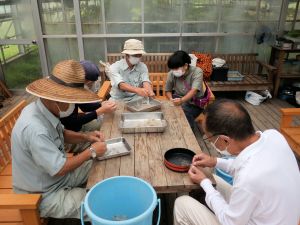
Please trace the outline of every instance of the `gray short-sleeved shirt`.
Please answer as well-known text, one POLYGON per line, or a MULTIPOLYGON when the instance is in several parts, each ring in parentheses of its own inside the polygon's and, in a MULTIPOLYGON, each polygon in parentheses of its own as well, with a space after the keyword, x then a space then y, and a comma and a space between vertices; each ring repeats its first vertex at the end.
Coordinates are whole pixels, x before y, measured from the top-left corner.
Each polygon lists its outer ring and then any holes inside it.
POLYGON ((181 96, 185 96, 189 91, 188 87, 184 84, 184 79, 188 85, 191 89, 197 89, 198 91, 196 95, 196 97, 202 97, 204 93, 203 92, 203 87, 202 89, 203 81, 203 73, 201 69, 197 67, 191 66, 189 66, 189 70, 183 76, 179 78, 174 76, 171 70, 168 74, 168 75, 166 83, 166 88, 165 86, 166 91, 171 92, 174 90, 177 95, 181 96))
POLYGON ((118 100, 121 99, 127 101, 129 101, 133 99, 136 95, 135 93, 127 92, 123 91, 119 89, 119 83, 124 82, 132 86, 137 87, 142 87, 143 83, 144 82, 148 82, 150 83, 148 71, 147 67, 144 63, 140 62, 136 65, 134 66, 132 70, 131 71, 125 59, 121 59, 110 66, 111 78, 110 76, 111 80, 112 88, 110 94, 112 99, 118 100))
POLYGON ((39 98, 38 100, 25 107, 13 128, 11 142, 12 140, 12 164, 13 186, 15 192, 20 193, 44 193, 58 188, 63 186, 64 182, 68 175, 62 176, 55 176, 62 168, 66 161, 64 146, 63 126, 57 117, 54 116, 43 104, 39 98))

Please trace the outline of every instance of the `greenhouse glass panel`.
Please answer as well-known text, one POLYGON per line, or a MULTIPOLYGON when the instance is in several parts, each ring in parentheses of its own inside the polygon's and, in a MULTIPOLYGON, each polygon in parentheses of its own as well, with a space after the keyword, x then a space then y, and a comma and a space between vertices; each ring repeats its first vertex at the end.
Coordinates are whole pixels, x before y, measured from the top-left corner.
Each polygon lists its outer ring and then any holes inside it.
POLYGON ((77 40, 75 39, 68 38, 62 39, 57 39, 55 38, 51 39, 46 39, 45 42, 45 47, 46 47, 49 70, 51 72, 55 64, 62 60, 70 59, 79 60, 79 56, 78 49, 77 40))
POLYGON ((153 37, 149 38, 144 38, 144 43, 145 51, 148 53, 168 53, 176 51, 179 49, 179 38, 177 37, 153 37))
POLYGON ((21 0, 19 1, 7 1, 3 2, 0 6, 0 19, 1 17, 0 26, 0 39, 35 39, 35 33, 33 25, 32 12, 30 5, 30 0, 21 0))
POLYGON ((254 33, 256 28, 256 22, 223 22, 225 23, 221 23, 221 31, 227 33, 245 32, 246 33, 254 33))
POLYGON ((211 22, 193 23, 185 23, 184 21, 183 28, 183 33, 204 33, 213 32, 217 32, 217 22, 211 22))
POLYGON ((227 36, 223 37, 220 37, 219 40, 219 47, 217 51, 219 53, 250 53, 254 50, 251 49, 255 42, 255 40, 254 36, 227 36))
POLYGON ((217 6, 218 1, 216 0, 183 0, 184 4, 183 11, 183 21, 214 21, 218 19, 218 4, 217 6))
MULTIPOLYGON (((124 43, 127 39, 131 39, 129 38, 107 38, 107 51, 108 55, 110 53, 121 53, 123 50, 124 43)), ((142 40, 139 38, 135 38, 135 39, 142 40)), ((130 38, 134 38, 134 37, 132 37, 130 38)))
POLYGON ((285 31, 289 31, 293 29, 292 28, 293 23, 291 22, 286 22, 284 28, 285 31))
POLYGON ((125 0, 127 1, 119 0, 104 0, 105 10, 105 19, 106 21, 107 33, 117 34, 128 33, 141 33, 142 29, 141 28, 141 0, 125 0))
POLYGON ((148 0, 144 1, 144 20, 148 22, 155 22, 153 21, 159 22, 176 21, 180 21, 180 0, 164 1, 166 0, 157 0, 147 1, 148 0))
POLYGON ((141 33, 141 23, 107 23, 107 33, 116 34, 141 33))
POLYGON ((204 52, 213 52, 215 51, 216 39, 215 37, 183 37, 182 40, 182 45, 181 49, 189 53, 193 52, 191 51, 204 52))
MULTIPOLYGON (((6 20, 8 21, 4 21, 0 23, 0 39, 11 39, 16 37, 16 33, 13 20, 6 20)), ((1 9, 1 5, 0 7, 1 9)))
MULTIPOLYGON (((293 29, 293 24, 294 19, 296 11, 297 4, 297 0, 292 0, 294 1, 289 1, 287 13, 286 17, 286 21, 284 29, 285 31, 289 31, 293 29)), ((295 28, 294 29, 300 29, 300 22, 296 22, 295 24, 295 28)), ((299 6, 297 14, 297 18, 299 21, 300 17, 300 6, 299 6)))
MULTIPOLYGON (((7 58, 5 62, 2 66, 4 74, 5 84, 11 89, 19 89, 24 88, 33 81, 42 77, 42 74, 39 53, 37 45, 11 45, 11 48, 16 49, 24 49, 23 53, 18 55, 18 57, 10 58, 12 59, 7 58)), ((0 61, 4 62, 3 61, 3 57, 0 61)))
POLYGON ((42 29, 43 34, 75 34, 76 32, 74 9, 73 1, 69 0, 42 0, 37 2, 39 2, 39 7, 42 29))
POLYGON ((167 23, 147 23, 149 22, 145 23, 145 33, 175 33, 179 32, 179 23, 171 23, 173 22, 167 23))
POLYGON ((80 0, 80 12, 82 27, 82 32, 85 34, 89 33, 92 34, 103 33, 104 29, 102 18, 101 0, 80 0))
POLYGON ((98 38, 85 38, 84 41, 84 45, 85 59, 94 62, 97 66, 99 61, 99 60, 106 61, 105 56, 105 50, 104 39, 98 38))
POLYGON ((180 0, 167 1, 159 0, 155 0, 151 1, 144 1, 144 11, 145 29, 145 33, 179 33, 180 31, 179 25, 180 21, 180 0))
POLYGON ((257 1, 255 0, 239 1, 241 0, 223 0, 222 3, 223 4, 222 11, 222 15, 221 17, 222 21, 246 21, 250 20, 256 21, 257 13, 256 14, 257 1))
POLYGON ((259 12, 259 20, 279 20, 281 8, 282 0, 273 0, 271 1, 261 1, 259 12))

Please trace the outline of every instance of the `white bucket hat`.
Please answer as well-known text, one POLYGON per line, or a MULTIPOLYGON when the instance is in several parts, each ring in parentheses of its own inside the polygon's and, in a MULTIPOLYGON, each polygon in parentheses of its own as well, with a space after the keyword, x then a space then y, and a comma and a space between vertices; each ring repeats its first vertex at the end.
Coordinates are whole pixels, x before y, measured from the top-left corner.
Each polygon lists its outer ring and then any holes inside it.
POLYGON ((122 52, 120 53, 132 55, 139 54, 146 54, 145 50, 144 52, 144 47, 142 42, 136 39, 128 39, 130 40, 126 40, 124 44, 124 48, 122 52))
POLYGON ((219 58, 214 58, 212 61, 212 65, 216 67, 221 67, 227 62, 223 59, 219 58))

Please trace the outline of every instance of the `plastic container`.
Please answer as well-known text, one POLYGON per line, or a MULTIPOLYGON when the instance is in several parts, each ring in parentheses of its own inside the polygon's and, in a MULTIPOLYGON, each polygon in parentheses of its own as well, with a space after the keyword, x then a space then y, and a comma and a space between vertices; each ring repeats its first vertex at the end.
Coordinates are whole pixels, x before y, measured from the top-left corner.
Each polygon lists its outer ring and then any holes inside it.
POLYGON ((227 78, 228 81, 242 81, 244 79, 244 75, 240 74, 240 72, 238 71, 228 71, 227 78))
POLYGON ((210 79, 213 81, 227 81, 227 74, 229 69, 227 65, 223 65, 222 67, 213 67, 213 69, 210 79))
POLYGON ((233 184, 233 177, 224 171, 218 168, 216 168, 215 171, 216 175, 217 175, 223 179, 224 180, 231 185, 233 184))
POLYGON ((85 210, 93 225, 152 225, 153 212, 157 205, 159 205, 157 225, 159 224, 161 211, 160 206, 160 201, 157 197, 156 192, 150 184, 139 178, 128 176, 120 176, 114 177, 102 181, 95 185, 87 194, 84 201, 81 205, 81 223, 84 225, 84 210, 85 210))

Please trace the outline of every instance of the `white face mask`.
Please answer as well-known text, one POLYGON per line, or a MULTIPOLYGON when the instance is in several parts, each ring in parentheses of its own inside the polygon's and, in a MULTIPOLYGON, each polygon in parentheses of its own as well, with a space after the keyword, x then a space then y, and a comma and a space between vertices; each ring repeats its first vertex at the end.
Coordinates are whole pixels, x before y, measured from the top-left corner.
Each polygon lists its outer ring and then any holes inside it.
POLYGON ((179 70, 173 70, 172 73, 173 73, 175 77, 181 77, 184 73, 182 69, 177 69, 179 70))
POLYGON ((57 106, 59 110, 59 116, 60 118, 64 118, 70 116, 73 112, 75 108, 75 104, 74 103, 70 103, 66 111, 61 111, 57 103, 57 106))
POLYGON ((129 61, 132 65, 136 65, 137 64, 140 62, 140 58, 139 57, 129 56, 129 61))
POLYGON ((221 154, 225 156, 231 156, 231 152, 230 154, 227 150, 227 146, 224 150, 220 150, 220 149, 215 146, 217 145, 215 145, 219 138, 219 135, 218 138, 214 141, 216 142, 210 142, 210 143, 216 151, 217 151, 221 154))
POLYGON ((96 92, 100 89, 96 89, 96 83, 97 81, 96 81, 91 84, 86 85, 88 84, 84 84, 84 88, 95 93, 96 92))

